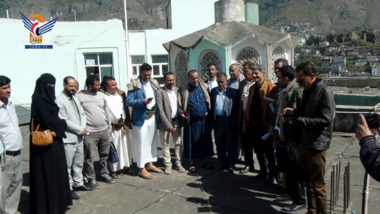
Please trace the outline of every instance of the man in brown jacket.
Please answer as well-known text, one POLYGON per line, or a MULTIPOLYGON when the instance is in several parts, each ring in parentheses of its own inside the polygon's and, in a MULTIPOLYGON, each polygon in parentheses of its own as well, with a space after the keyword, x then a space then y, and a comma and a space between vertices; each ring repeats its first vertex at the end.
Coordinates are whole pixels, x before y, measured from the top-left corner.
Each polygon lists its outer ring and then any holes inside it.
POLYGON ((273 183, 275 164, 274 150, 272 140, 268 133, 270 121, 272 120, 273 113, 269 107, 270 102, 267 98, 275 98, 275 84, 272 83, 265 79, 265 73, 259 64, 248 63, 248 67, 253 71, 253 77, 255 84, 250 88, 248 101, 245 113, 244 115, 242 128, 244 132, 248 133, 253 142, 253 146, 260 166, 260 171, 256 178, 263 179, 267 178, 269 183, 273 183))

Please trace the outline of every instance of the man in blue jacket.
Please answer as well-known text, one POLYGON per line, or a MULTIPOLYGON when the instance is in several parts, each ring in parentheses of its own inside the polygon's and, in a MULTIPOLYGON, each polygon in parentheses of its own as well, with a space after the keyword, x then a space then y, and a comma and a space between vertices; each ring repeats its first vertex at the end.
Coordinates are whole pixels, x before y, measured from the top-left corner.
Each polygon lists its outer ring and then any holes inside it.
POLYGON ((140 169, 138 175, 143 178, 151 180, 152 176, 148 171, 157 173, 161 173, 163 171, 152 164, 157 160, 157 123, 159 119, 158 113, 157 96, 157 91, 160 87, 157 81, 151 78, 152 67, 149 64, 145 63, 140 66, 140 73, 139 78, 131 81, 128 85, 128 93, 126 101, 127 106, 132 107, 132 129, 134 144, 132 157, 137 163, 137 167, 140 169))

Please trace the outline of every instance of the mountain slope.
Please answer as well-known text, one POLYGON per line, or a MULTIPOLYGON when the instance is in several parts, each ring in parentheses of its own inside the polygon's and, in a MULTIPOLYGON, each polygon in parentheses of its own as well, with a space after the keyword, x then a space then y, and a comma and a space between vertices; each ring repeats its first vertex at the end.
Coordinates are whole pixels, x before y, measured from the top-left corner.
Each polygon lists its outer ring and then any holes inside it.
POLYGON ((377 14, 380 8, 380 2, 376 0, 258 0, 253 2, 259 3, 260 7, 260 14, 261 24, 270 27, 276 25, 291 25, 295 27, 315 27, 317 31, 321 33, 338 32, 342 32, 355 30, 374 29, 378 29, 379 27, 380 18, 377 14))
MULTIPOLYGON (((278 30, 285 26, 291 32, 295 32, 299 34, 311 33, 318 34, 337 33, 356 30, 360 30, 379 29, 380 17, 377 12, 380 11, 380 0, 248 0, 259 4, 260 12, 260 24, 278 30)), ((74 21, 74 10, 78 21, 99 20, 105 20, 115 18, 124 20, 123 0, 13 0, 0 0, 0 17, 5 17, 5 10, 9 9, 10 17, 20 19, 19 11, 30 13, 40 13, 46 18, 59 16, 60 21, 74 21)), ((166 28, 166 6, 170 0, 127 0, 128 4, 128 21, 130 29, 139 29, 166 28)))

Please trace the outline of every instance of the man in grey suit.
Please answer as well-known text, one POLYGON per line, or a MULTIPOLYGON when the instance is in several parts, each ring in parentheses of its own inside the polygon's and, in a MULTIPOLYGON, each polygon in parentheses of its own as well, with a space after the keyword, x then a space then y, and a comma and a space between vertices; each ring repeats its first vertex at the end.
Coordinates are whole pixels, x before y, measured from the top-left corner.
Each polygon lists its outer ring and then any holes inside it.
POLYGON ((160 117, 160 121, 158 125, 160 139, 162 147, 164 159, 165 169, 165 174, 172 174, 172 166, 170 153, 169 146, 169 137, 171 133, 172 139, 175 147, 175 151, 176 165, 175 169, 182 174, 185 170, 181 164, 181 155, 182 151, 180 118, 179 114, 178 105, 179 105, 178 98, 179 95, 177 87, 174 87, 175 79, 174 73, 170 72, 164 73, 164 80, 165 86, 157 91, 159 115, 160 117))
POLYGON ((74 96, 76 91, 76 81, 72 76, 65 77, 63 82, 64 90, 56 99, 55 101, 59 108, 59 118, 66 120, 67 126, 66 133, 66 138, 63 138, 69 177, 70 183, 71 194, 73 199, 77 199, 81 198, 73 191, 73 187, 76 190, 90 190, 83 182, 83 173, 82 175, 84 157, 83 152, 83 136, 85 136, 87 131, 85 128, 86 126, 86 115, 78 99, 74 96))

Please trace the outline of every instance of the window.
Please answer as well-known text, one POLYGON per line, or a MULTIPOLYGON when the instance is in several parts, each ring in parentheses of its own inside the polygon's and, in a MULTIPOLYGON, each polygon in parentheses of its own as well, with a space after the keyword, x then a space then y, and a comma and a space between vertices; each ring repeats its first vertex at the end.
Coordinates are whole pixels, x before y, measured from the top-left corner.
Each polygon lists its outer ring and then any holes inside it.
POLYGON ((99 76, 100 80, 105 76, 108 76, 113 77, 113 62, 112 53, 94 53, 90 54, 84 54, 85 64, 86 74, 87 78, 90 75, 94 75, 99 76))
POLYGON ((152 55, 152 59, 153 75, 155 77, 162 77, 162 75, 168 71, 168 55, 154 55, 153 57, 152 55))
POLYGON ((207 65, 212 63, 215 64, 218 70, 218 71, 222 72, 221 65, 221 58, 220 54, 216 51, 211 49, 206 49, 201 53, 199 58, 198 61, 199 71, 197 72, 200 72, 200 78, 203 82, 204 81, 208 79, 207 70, 207 65))
POLYGON ((143 55, 139 55, 135 56, 131 56, 132 65, 133 71, 133 75, 138 75, 139 73, 139 66, 140 68, 141 64, 143 64, 145 60, 145 56, 143 55))
POLYGON ((176 84, 177 86, 181 86, 187 83, 188 83, 188 79, 187 72, 188 68, 187 67, 188 63, 188 59, 187 55, 185 51, 180 51, 177 55, 175 61, 176 80, 176 84))
POLYGON ((284 59, 286 58, 285 55, 284 50, 279 46, 275 48, 272 53, 272 59, 271 68, 270 72, 273 72, 271 76, 271 79, 269 79, 273 82, 277 82, 278 81, 276 75, 274 73, 274 63, 277 59, 284 58, 284 59))
POLYGON ((243 64, 246 62, 251 62, 260 64, 261 62, 261 58, 259 54, 255 49, 250 47, 247 47, 242 49, 237 53, 237 57, 236 59, 239 63, 243 64))

